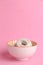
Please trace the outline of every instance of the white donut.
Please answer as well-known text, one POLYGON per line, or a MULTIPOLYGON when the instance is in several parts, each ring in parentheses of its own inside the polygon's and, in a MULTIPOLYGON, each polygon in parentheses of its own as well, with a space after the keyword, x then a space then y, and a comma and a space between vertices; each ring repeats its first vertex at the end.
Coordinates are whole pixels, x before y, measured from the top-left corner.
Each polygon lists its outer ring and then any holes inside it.
POLYGON ((20 47, 21 45, 22 47, 21 42, 19 39, 16 44, 16 46, 20 47))
POLYGON ((32 46, 32 44, 30 40, 25 39, 21 39, 17 41, 17 45, 18 47, 23 46, 32 46), (22 44, 23 40, 24 41, 28 43, 25 45, 22 44))

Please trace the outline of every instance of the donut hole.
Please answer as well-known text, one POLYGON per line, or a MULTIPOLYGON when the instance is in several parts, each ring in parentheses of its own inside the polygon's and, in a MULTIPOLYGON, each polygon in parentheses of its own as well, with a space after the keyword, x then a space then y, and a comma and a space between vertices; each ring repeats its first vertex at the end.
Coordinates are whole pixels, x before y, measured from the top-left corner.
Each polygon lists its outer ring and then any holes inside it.
POLYGON ((22 45, 27 45, 27 42, 26 41, 22 41, 22 45))

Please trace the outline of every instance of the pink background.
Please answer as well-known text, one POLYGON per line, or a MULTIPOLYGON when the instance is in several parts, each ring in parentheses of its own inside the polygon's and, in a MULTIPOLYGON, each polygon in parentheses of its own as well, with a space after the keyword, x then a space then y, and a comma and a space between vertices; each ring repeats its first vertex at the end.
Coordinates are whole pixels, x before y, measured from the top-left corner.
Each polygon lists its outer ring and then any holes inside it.
POLYGON ((4 65, 2 64, 7 65, 13 65, 11 64, 15 65, 13 64, 18 65, 23 65, 21 64, 25 65, 23 64, 27 65, 25 64, 30 65, 43 65, 43 50, 42 52, 43 46, 43 0, 0 0, 0 65, 4 65), (8 40, 17 39, 18 38, 22 38, 20 37, 25 37, 32 40, 36 41, 39 45, 37 52, 29 61, 25 62, 18 62, 11 58, 9 54, 8 56, 7 50, 6 52, 7 48, 6 44, 8 40))

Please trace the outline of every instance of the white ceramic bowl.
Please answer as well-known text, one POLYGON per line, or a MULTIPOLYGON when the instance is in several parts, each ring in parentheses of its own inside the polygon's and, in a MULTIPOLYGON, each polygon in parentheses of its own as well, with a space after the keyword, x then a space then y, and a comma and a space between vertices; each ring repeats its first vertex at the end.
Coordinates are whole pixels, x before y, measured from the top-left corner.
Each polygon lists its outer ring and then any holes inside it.
MULTIPOLYGON (((33 41, 31 41, 33 46, 29 47, 13 47, 8 45, 8 52, 14 57, 19 60, 20 60, 31 57, 32 56, 33 56, 37 49, 37 43, 33 41)), ((10 41, 9 42, 10 44, 10 41)))

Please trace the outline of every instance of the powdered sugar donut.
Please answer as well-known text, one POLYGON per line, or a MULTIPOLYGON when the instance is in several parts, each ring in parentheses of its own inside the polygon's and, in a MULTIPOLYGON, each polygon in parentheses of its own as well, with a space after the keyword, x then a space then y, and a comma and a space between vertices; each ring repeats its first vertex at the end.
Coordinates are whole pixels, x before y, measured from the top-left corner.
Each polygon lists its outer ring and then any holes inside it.
POLYGON ((17 41, 18 40, 13 40, 7 43, 9 44, 7 45, 11 46, 15 46, 17 41))
POLYGON ((32 46, 32 44, 30 40, 25 39, 21 39, 19 40, 18 40, 16 44, 18 47, 23 46, 30 46, 28 47, 32 46))

